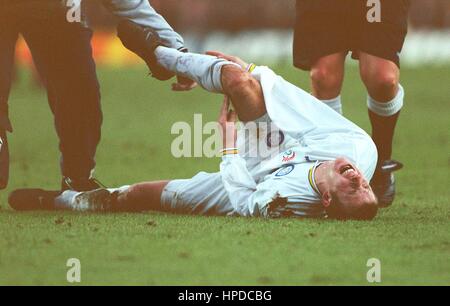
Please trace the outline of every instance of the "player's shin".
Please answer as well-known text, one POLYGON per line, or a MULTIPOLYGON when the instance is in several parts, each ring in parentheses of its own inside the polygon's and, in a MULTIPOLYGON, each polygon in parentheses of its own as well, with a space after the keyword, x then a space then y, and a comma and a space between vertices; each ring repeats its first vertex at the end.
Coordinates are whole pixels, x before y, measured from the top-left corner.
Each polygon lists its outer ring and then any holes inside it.
POLYGON ((391 101, 385 102, 378 102, 369 96, 368 101, 369 115, 372 127, 372 138, 377 146, 379 157, 378 156, 379 161, 383 161, 391 159, 393 138, 396 124, 403 104, 404 96, 404 92, 403 87, 400 85, 396 96, 391 101))
POLYGON ((146 182, 134 184, 129 187, 118 194, 117 199, 118 205, 121 207, 126 207, 127 211, 136 211, 134 212, 151 210, 156 211, 163 211, 161 203, 161 196, 164 189, 169 181, 156 181, 154 182, 146 182))
POLYGON ((235 63, 223 59, 208 55, 190 53, 186 53, 173 49, 161 46, 157 46, 155 53, 158 63, 166 69, 182 76, 192 79, 205 89, 211 92, 223 93, 223 90, 221 82, 221 70, 224 65, 233 65, 241 67, 235 63))

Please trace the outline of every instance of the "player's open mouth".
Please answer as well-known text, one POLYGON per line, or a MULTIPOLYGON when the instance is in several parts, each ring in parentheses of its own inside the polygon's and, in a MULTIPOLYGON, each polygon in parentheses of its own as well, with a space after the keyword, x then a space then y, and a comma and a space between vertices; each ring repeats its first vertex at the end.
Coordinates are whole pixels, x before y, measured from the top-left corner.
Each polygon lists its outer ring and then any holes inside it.
POLYGON ((348 164, 340 168, 339 173, 340 171, 340 174, 345 176, 345 175, 356 172, 356 171, 353 167, 352 165, 348 164))

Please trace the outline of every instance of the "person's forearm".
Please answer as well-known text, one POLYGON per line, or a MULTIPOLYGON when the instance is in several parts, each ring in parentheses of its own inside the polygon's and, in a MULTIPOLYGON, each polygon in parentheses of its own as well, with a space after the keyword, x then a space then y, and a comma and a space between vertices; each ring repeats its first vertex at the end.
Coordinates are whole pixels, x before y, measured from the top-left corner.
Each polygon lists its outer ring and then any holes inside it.
POLYGON ((164 42, 171 48, 180 49, 184 47, 184 42, 182 37, 169 25, 165 19, 152 8, 147 0, 122 0, 124 1, 103 0, 104 6, 109 9, 112 13, 118 17, 128 19, 142 26, 148 26, 157 31, 164 42))

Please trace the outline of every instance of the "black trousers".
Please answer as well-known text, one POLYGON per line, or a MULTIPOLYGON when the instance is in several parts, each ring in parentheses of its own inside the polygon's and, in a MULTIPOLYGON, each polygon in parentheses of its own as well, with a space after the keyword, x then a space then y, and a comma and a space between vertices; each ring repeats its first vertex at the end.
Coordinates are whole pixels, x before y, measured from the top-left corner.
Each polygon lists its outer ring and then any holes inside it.
MULTIPOLYGON (((87 178, 95 165, 95 152, 101 136, 102 113, 100 103, 100 89, 96 74, 96 69, 92 54, 91 42, 92 31, 78 23, 69 23, 66 19, 66 10, 60 7, 57 1, 50 2, 42 1, 20 1, 15 4, 9 4, 0 7, 0 19, 2 24, 0 28, 0 134, 4 134, 7 130, 11 131, 11 125, 8 118, 8 96, 10 91, 15 44, 19 34, 22 34, 30 49, 35 63, 47 88, 49 104, 53 113, 61 154, 61 168, 63 176, 68 176, 72 178, 87 178)), ((0 182, 7 180, 8 173, 6 165, 7 159, 3 151, 0 156, 3 160, 0 170, 0 182)))

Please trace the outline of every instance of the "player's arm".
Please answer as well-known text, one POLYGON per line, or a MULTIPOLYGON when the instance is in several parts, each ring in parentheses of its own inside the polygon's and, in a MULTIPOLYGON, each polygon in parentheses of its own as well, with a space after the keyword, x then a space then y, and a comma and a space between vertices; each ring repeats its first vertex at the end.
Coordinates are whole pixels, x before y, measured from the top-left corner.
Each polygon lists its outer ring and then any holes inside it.
POLYGON ((168 47, 179 49, 184 49, 184 42, 182 37, 176 32, 173 29, 162 16, 155 11, 150 5, 148 0, 102 0, 104 6, 116 16, 122 18, 128 19, 142 26, 148 26, 157 31, 160 37, 164 40, 168 47))
MULTIPOLYGON (((121 18, 128 19, 141 26, 147 26, 157 31, 158 34, 167 46, 187 53, 187 48, 185 48, 183 38, 168 24, 166 20, 151 7, 148 0, 102 0, 104 6, 110 10, 115 15, 121 18)), ((177 83, 172 85, 174 90, 179 91, 185 91, 190 90, 196 86, 195 82, 181 76, 177 76, 177 83)))
POLYGON ((279 196, 275 189, 268 189, 256 183, 247 169, 245 160, 237 154, 228 154, 224 156, 220 166, 220 171, 225 190, 226 190, 231 203, 235 211, 242 216, 261 216, 268 217, 268 210, 269 204, 273 202, 279 196))
POLYGON ((219 51, 207 51, 206 54, 208 55, 215 56, 219 58, 223 58, 224 59, 232 62, 237 64, 243 68, 244 69, 248 69, 249 64, 245 62, 245 61, 238 57, 225 54, 219 51))
POLYGON ((271 202, 274 195, 258 187, 252 176, 249 172, 246 166, 246 162, 238 153, 236 146, 236 126, 237 114, 232 110, 230 110, 230 103, 228 97, 225 97, 221 110, 219 120, 218 120, 221 127, 223 143, 223 154, 222 161, 220 165, 220 171, 224 185, 232 205, 236 212, 242 216, 266 216, 266 212, 265 207, 271 202))

